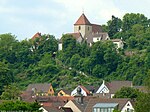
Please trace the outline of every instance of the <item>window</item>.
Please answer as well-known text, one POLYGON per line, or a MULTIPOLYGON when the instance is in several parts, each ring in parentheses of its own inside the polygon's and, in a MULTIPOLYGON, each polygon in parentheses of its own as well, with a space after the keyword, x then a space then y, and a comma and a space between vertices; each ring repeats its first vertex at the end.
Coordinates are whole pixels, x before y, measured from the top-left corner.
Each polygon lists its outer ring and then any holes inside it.
POLYGON ((130 106, 129 102, 127 105, 128 106, 130 106))
POLYGON ((89 31, 89 26, 88 29, 89 31))
POLYGON ((81 30, 81 26, 79 26, 79 30, 81 30))

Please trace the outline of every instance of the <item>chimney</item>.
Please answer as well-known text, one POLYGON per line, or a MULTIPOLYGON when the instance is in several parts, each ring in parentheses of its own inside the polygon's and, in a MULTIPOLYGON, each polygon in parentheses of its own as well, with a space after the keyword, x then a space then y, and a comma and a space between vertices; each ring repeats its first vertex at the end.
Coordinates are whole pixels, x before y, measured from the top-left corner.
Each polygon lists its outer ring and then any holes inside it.
POLYGON ((77 94, 74 96, 77 103, 78 103, 82 105, 83 103, 83 99, 84 97, 81 93, 82 91, 80 87, 78 86, 77 90, 77 94))

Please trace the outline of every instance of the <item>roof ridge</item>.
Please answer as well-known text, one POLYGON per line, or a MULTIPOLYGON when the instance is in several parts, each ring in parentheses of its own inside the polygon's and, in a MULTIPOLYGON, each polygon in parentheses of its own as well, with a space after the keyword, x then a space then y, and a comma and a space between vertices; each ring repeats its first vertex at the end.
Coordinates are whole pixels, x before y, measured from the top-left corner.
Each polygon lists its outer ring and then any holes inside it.
POLYGON ((91 24, 83 12, 82 14, 79 18, 74 25, 91 25, 91 24))

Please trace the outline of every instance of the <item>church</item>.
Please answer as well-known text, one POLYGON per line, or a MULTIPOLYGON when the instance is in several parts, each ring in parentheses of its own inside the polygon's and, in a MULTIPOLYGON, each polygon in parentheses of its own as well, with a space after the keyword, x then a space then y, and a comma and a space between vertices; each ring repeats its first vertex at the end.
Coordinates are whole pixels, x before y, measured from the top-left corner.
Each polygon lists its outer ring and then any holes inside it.
MULTIPOLYGON (((89 46, 92 46, 92 44, 98 41, 103 41, 110 40, 110 38, 107 32, 103 32, 102 29, 101 25, 95 24, 90 23, 90 22, 87 18, 83 12, 82 14, 76 22, 75 21, 74 28, 74 32, 72 33, 67 33, 68 35, 72 35, 76 40, 77 42, 82 43, 80 42, 85 41, 87 42, 89 46)), ((112 39, 111 41, 115 44, 117 49, 119 48, 123 49, 123 43, 121 39, 112 39)), ((62 48, 63 50, 62 45, 63 44, 60 38, 59 47, 58 45, 58 50, 62 50, 62 48)))

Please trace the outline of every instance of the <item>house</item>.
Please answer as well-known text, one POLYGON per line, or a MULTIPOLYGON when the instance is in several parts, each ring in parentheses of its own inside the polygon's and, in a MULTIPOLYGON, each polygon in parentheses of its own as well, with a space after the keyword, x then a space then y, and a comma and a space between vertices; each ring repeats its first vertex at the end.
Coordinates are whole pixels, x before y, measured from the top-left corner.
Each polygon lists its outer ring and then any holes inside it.
POLYGON ((36 38, 40 38, 41 37, 41 33, 39 32, 38 32, 30 39, 35 40, 36 38))
POLYGON ((105 82, 104 80, 103 82, 99 88, 96 93, 99 94, 103 94, 104 95, 109 94, 110 98, 112 98, 118 90, 119 90, 123 87, 133 87, 132 81, 114 81, 106 83, 105 82))
MULTIPOLYGON (((58 96, 37 96, 36 98, 36 102, 37 102, 43 107, 39 108, 46 112, 58 112, 62 111, 60 107, 63 107, 68 101, 73 100, 74 100, 74 97, 70 97, 58 96)), ((66 110, 68 110, 67 108, 66 110)))
POLYGON ((123 39, 111 39, 111 41, 115 44, 117 49, 120 49, 118 48, 123 49, 124 44, 122 40, 123 39))
MULTIPOLYGON (((77 87, 77 92, 75 96, 74 95, 74 100, 71 100, 66 103, 63 107, 64 108, 70 108, 70 110, 72 110, 74 112, 83 112, 85 108, 86 107, 88 102, 91 97, 92 99, 92 96, 85 96, 87 97, 83 96, 81 87, 77 87)), ((66 110, 65 112, 67 112, 66 110)))
POLYGON ((71 92, 71 96, 73 96, 77 95, 78 89, 80 88, 81 89, 81 93, 84 97, 85 96, 91 95, 90 91, 83 86, 80 85, 78 86, 71 92))
POLYGON ((119 98, 121 99, 117 98, 112 99, 98 98, 93 99, 95 98, 91 99, 90 99, 84 111, 85 112, 113 112, 114 109, 118 110, 122 112, 134 112, 133 102, 129 99, 123 99, 119 98))
POLYGON ((65 97, 70 96, 71 96, 71 91, 69 90, 65 90, 63 89, 59 91, 57 96, 67 96, 65 97))
POLYGON ((29 84, 26 91, 32 91, 33 92, 35 96, 53 96, 54 94, 54 90, 51 84, 45 83, 39 83, 37 84, 29 84))

